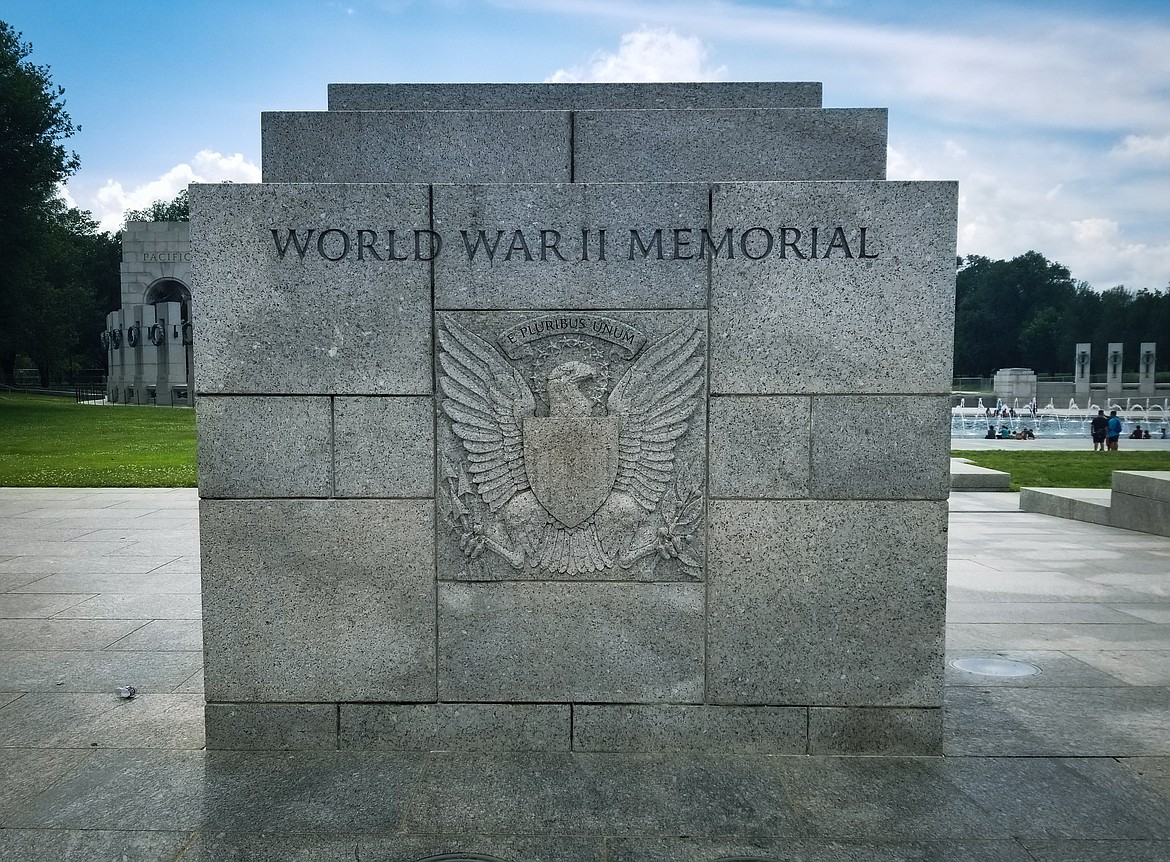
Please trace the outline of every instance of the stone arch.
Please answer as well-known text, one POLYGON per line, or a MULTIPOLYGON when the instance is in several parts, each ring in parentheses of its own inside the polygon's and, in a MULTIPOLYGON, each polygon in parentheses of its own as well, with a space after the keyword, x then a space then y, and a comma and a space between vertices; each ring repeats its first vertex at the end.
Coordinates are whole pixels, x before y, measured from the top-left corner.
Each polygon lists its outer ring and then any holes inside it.
POLYGON ((190 306, 191 294, 189 288, 180 280, 169 277, 164 277, 156 280, 148 286, 144 294, 143 305, 152 305, 162 302, 181 302, 181 319, 184 324, 190 320, 190 306))

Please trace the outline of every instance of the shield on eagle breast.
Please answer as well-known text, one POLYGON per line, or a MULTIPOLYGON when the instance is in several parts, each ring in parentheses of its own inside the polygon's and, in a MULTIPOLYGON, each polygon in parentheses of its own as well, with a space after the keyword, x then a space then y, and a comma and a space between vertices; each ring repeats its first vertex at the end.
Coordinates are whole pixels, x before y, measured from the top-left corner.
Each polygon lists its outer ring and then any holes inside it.
POLYGON ((618 442, 619 420, 617 416, 599 417, 542 417, 525 418, 523 425, 525 466, 530 486, 537 499, 553 517, 569 528, 576 527, 599 509, 609 496, 617 476, 619 447, 618 442))

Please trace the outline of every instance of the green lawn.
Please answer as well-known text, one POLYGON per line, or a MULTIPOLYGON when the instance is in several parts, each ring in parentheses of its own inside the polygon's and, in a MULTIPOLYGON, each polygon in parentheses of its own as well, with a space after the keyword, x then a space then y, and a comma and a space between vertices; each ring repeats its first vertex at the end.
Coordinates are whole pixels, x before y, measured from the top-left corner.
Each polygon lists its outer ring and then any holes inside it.
POLYGON ((979 466, 1009 472, 1012 478, 1011 488, 1032 487, 1110 488, 1113 470, 1170 471, 1170 451, 1128 452, 1123 449, 1116 452, 1072 451, 1040 451, 1022 452, 993 450, 983 451, 953 451, 952 456, 966 459, 979 466))
POLYGON ((0 486, 35 487, 195 487, 195 413, 193 409, 75 404, 72 398, 17 394, 0 392, 0 486))
MULTIPOLYGON (((0 393, 0 486, 47 487, 192 487, 196 486, 194 410, 179 408, 81 405, 68 398, 0 393)), ((1006 471, 1012 474, 1012 486, 1109 488, 1113 470, 1170 470, 1170 451, 1136 452, 1124 450, 1112 454, 1087 451, 956 451, 952 454, 984 467, 1006 471)))

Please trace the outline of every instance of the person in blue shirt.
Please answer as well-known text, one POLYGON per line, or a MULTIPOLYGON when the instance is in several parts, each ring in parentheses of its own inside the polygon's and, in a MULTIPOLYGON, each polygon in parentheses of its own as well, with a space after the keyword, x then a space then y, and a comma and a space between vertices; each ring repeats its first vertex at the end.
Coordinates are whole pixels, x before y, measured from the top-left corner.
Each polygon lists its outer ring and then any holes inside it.
POLYGON ((1113 451, 1118 450, 1118 443, 1122 430, 1122 421, 1118 418, 1116 410, 1111 410, 1107 428, 1106 442, 1108 450, 1113 451))

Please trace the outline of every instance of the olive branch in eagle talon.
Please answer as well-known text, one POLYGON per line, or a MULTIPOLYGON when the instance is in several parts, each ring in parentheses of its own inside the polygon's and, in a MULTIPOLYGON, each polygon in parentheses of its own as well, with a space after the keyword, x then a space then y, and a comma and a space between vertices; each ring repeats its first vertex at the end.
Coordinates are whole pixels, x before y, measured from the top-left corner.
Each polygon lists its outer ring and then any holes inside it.
POLYGON ((470 557, 491 549, 517 568, 527 565, 550 573, 582 574, 631 565, 641 557, 658 551, 695 575, 699 563, 686 549, 701 513, 701 493, 697 488, 680 497, 674 476, 675 444, 686 432, 703 384, 702 330, 680 328, 643 350, 603 400, 585 394, 582 383, 597 378, 600 371, 584 361, 565 361, 548 373, 548 416, 536 416, 536 399, 522 376, 495 347, 457 323, 450 314, 438 316, 441 409, 463 447, 465 472, 445 476, 451 498, 446 521, 461 537, 461 550, 470 557), (671 520, 655 525, 650 516, 665 505, 671 520), (469 503, 486 506, 488 517, 478 521, 469 503), (673 485, 676 500, 664 500, 673 485))
POLYGON ((523 558, 513 551, 502 546, 488 535, 482 520, 476 518, 469 505, 464 500, 464 496, 473 497, 474 493, 469 485, 465 471, 461 470, 448 460, 444 458, 444 476, 449 496, 448 505, 444 512, 444 519, 448 527, 460 536, 460 549, 466 557, 473 560, 479 558, 485 549, 491 550, 518 566, 523 564, 523 558))

